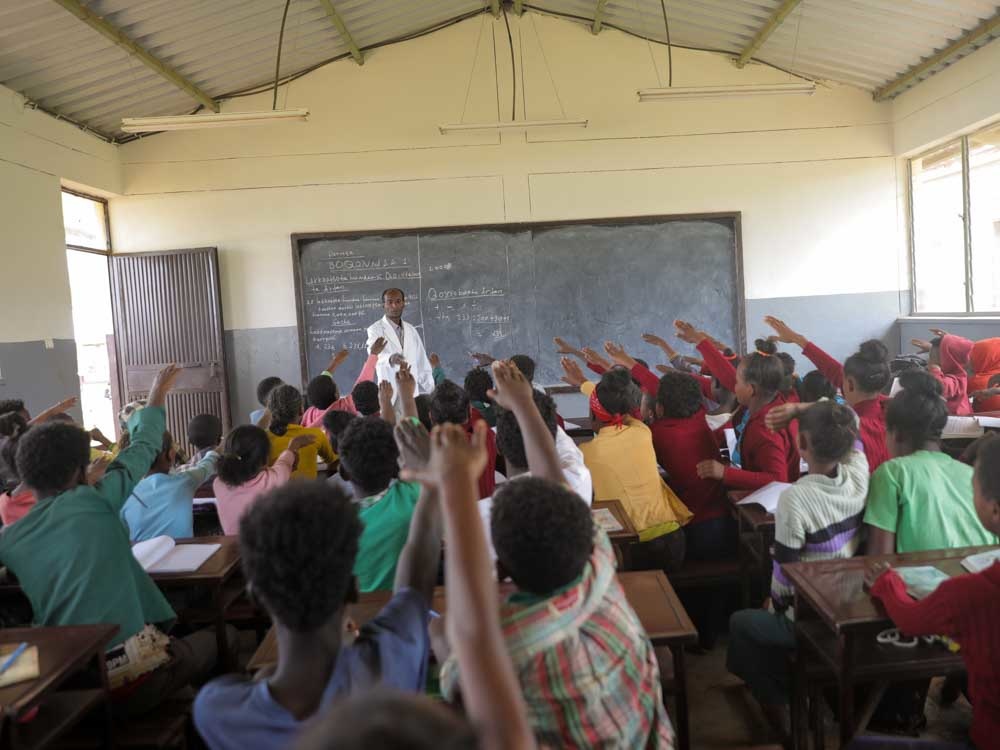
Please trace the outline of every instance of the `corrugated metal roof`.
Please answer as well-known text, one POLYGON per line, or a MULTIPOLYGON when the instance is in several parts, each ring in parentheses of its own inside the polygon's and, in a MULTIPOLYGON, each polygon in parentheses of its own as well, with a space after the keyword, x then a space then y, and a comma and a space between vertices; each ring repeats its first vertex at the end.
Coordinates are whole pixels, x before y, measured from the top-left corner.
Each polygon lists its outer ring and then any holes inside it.
MULTIPOLYGON (((46 109, 111 137, 118 136, 121 117, 186 113, 198 107, 195 100, 51 0, 7 0, 0 4, 0 82, 46 109)), ((758 50, 754 58, 810 78, 827 79, 876 90, 1000 11, 1000 3, 993 0, 803 0, 758 50)), ((273 80, 276 45, 284 4, 279 0, 85 0, 83 4, 214 98, 269 84, 273 80)), ((671 39, 673 44, 738 54, 767 22, 782 0, 667 0, 671 39)), ((364 49, 423 32, 486 9, 485 0, 333 0, 358 46, 364 49)), ((350 53, 318 0, 291 0, 286 26, 281 75, 292 75, 350 53)), ((660 42, 667 39, 659 0, 611 0, 604 5, 604 24, 660 42)), ((591 22, 598 0, 532 0, 524 7, 591 22)), ((986 38, 943 64, 952 62, 987 42, 986 38)))

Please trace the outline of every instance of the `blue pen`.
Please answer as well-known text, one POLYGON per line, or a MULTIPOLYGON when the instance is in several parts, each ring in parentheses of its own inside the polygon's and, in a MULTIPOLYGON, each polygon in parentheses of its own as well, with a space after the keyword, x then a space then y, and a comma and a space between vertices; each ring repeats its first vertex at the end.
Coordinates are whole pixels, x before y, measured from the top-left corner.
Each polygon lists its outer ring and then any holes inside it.
POLYGON ((27 642, 21 642, 18 646, 7 658, 0 666, 0 674, 2 674, 8 670, 14 663, 25 651, 29 645, 27 642))

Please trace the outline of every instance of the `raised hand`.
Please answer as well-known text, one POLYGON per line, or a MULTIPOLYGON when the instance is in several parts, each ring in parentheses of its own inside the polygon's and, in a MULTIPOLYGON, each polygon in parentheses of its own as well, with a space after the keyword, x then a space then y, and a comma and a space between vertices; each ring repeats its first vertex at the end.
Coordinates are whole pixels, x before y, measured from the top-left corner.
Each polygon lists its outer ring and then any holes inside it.
POLYGON ((391 424, 395 424, 395 415, 393 405, 394 390, 391 382, 387 380, 381 380, 378 385, 380 413, 383 419, 391 424))
POLYGON ((765 425, 771 430, 776 432, 785 428, 807 408, 812 404, 808 404, 787 403, 778 406, 772 407, 765 416, 765 425))
POLYGON ((766 316, 763 321, 775 331, 777 341, 790 344, 797 344, 804 348, 808 341, 806 338, 792 329, 783 321, 773 316, 766 316))
POLYGON ((306 434, 301 434, 294 437, 289 441, 288 450, 296 453, 300 450, 314 443, 316 438, 312 435, 306 434))
POLYGON ((495 361, 492 366, 495 387, 486 393, 493 402, 507 410, 515 412, 526 407, 534 407, 534 395, 532 385, 516 367, 507 362, 495 361))
POLYGON ((699 478, 706 479, 723 480, 726 467, 720 462, 715 460, 706 460, 698 463, 696 469, 699 478))
POLYGON ((396 374, 396 381, 400 391, 401 398, 413 398, 416 390, 416 382, 412 374, 409 364, 404 361, 396 374))
POLYGON ((380 355, 387 345, 389 343, 385 337, 378 337, 373 343, 368 354, 376 356, 380 355))
POLYGON ((430 459, 431 443, 430 434, 422 424, 407 419, 397 424, 394 430, 394 436, 399 452, 399 464, 400 468, 419 472, 425 470, 430 459))
POLYGON ((94 427, 88 433, 92 441, 99 443, 102 447, 107 448, 113 445, 112 441, 108 439, 98 427, 94 427))
POLYGON ((182 369, 175 364, 168 364, 159 372, 154 381, 147 400, 147 406, 160 407, 164 406, 167 394, 172 390, 182 369))
POLYGON ((931 351, 932 347, 931 343, 928 341, 916 338, 912 338, 910 342, 918 351, 924 353, 928 353, 931 351))
POLYGON ((699 330, 687 321, 679 320, 675 320, 674 323, 677 337, 686 342, 691 344, 696 345, 707 339, 707 334, 699 330))
POLYGON ((432 352, 429 356, 429 362, 434 369, 441 367, 441 362, 440 358, 438 354, 432 352))
POLYGON ((489 428, 484 419, 475 423, 470 441, 461 425, 447 424, 436 425, 430 436, 430 456, 425 466, 420 469, 404 468, 399 476, 405 481, 415 481, 431 488, 438 488, 447 481, 453 478, 463 478, 472 483, 476 482, 487 464, 487 442, 486 433, 489 428))
POLYGON ((667 374, 676 370, 668 365, 660 364, 655 365, 655 369, 659 372, 663 374, 667 374))
POLYGON ((597 351, 589 347, 584 347, 581 351, 585 359, 588 364, 596 365, 606 370, 611 369, 612 363, 599 354, 597 351))
POLYGON ((936 337, 943 337, 950 334, 944 330, 940 328, 933 327, 928 330, 936 337))
POLYGON ((604 347, 606 352, 615 363, 630 369, 637 364, 636 360, 627 353, 622 345, 611 341, 606 341, 604 347))
POLYGON ((580 367, 576 362, 566 357, 562 357, 560 363, 565 373, 561 380, 574 387, 578 388, 584 384, 587 380, 580 367))
POLYGON ((583 352, 579 349, 572 346, 564 339, 560 337, 555 337, 553 341, 557 348, 557 353, 564 355, 573 355, 585 359, 583 352))
POLYGON ((469 352, 470 357, 476 362, 478 366, 490 366, 495 360, 495 358, 488 354, 479 352, 469 352))
POLYGON ((331 359, 326 371, 333 372, 348 359, 350 353, 348 349, 342 347, 331 359))
POLYGON ((396 353, 390 356, 389 363, 391 366, 400 367, 407 362, 401 353, 396 353))

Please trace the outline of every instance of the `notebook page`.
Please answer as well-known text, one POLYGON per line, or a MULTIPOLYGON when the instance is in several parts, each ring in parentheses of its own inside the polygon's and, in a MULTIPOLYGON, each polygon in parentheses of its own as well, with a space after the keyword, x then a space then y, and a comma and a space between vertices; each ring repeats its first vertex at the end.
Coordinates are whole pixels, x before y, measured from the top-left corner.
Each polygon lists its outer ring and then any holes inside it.
POLYGON ((176 546, 147 570, 151 573, 189 573, 197 571, 221 546, 220 544, 184 544, 176 546))
POLYGON ((132 551, 133 555, 145 571, 149 572, 152 566, 154 565, 172 550, 175 545, 174 539, 167 536, 159 536, 151 539, 136 543, 132 547, 132 551))
POLYGON ((778 482, 773 482, 757 490, 738 502, 739 505, 759 504, 768 512, 772 514, 776 511, 779 499, 782 493, 792 485, 788 483, 778 482))

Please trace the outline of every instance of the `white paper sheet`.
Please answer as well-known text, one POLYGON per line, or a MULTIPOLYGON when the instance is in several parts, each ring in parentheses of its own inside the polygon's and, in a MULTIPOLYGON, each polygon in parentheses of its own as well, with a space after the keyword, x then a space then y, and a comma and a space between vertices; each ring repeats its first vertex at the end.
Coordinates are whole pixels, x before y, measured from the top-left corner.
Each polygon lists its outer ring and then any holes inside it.
POLYGON ((611 533, 623 531, 623 527, 614 516, 612 512, 606 508, 592 509, 593 522, 607 533, 611 533))
POLYGON ((164 556, 154 563, 147 571, 151 573, 188 573, 195 572, 222 546, 218 544, 183 544, 177 545, 164 556))
POLYGON ((978 573, 990 567, 1000 559, 1000 549, 983 552, 969 556, 963 559, 961 563, 964 568, 973 573, 978 573))
POLYGON ((950 416, 948 419, 942 434, 943 439, 964 439, 981 437, 984 433, 984 429, 976 418, 970 416, 966 417, 950 416))
POLYGON ((773 482, 757 490, 738 502, 739 505, 757 504, 762 506, 768 512, 774 514, 777 508, 779 499, 781 495, 792 484, 780 482, 773 482))

